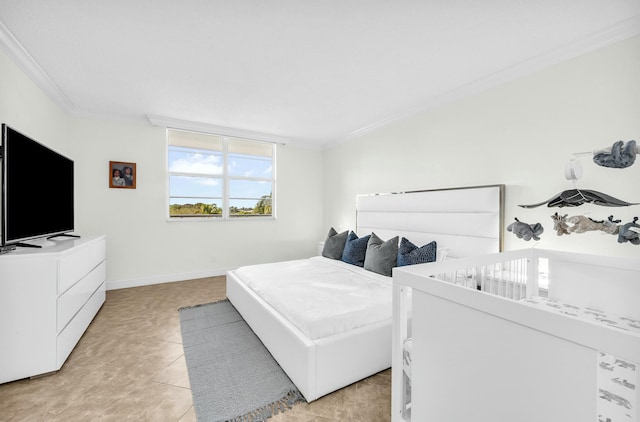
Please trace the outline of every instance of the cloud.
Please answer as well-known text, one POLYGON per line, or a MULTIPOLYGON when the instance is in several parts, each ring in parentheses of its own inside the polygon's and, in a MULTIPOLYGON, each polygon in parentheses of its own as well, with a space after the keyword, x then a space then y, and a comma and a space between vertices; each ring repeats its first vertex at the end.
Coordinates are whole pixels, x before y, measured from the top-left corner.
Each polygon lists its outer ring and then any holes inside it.
POLYGON ((197 153, 193 153, 184 158, 181 158, 171 162, 169 170, 172 172, 197 174, 220 175, 223 173, 223 169, 220 157, 219 156, 197 153))
POLYGON ((214 178, 198 178, 196 182, 197 184, 205 186, 216 186, 220 185, 220 179, 214 178))

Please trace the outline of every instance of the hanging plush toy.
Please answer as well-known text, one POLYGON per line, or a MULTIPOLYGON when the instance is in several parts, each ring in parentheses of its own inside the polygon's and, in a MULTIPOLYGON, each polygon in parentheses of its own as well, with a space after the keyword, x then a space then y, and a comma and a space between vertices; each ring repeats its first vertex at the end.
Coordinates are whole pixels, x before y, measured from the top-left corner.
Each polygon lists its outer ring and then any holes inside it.
POLYGON ((537 241, 540 240, 540 236, 544 230, 543 226, 539 223, 529 224, 521 222, 515 217, 515 222, 511 224, 507 227, 507 231, 512 232, 519 238, 529 242, 532 238, 537 241))
POLYGON ((560 215, 556 212, 555 214, 551 216, 551 218, 554 222, 554 229, 556 232, 558 236, 562 236, 564 234, 570 234, 568 225, 566 222, 567 218, 567 214, 566 214, 562 216, 560 215))
POLYGON ((576 215, 566 219, 567 222, 573 224, 567 230, 572 233, 584 233, 590 231, 602 231, 609 234, 617 234, 618 230, 618 226, 612 220, 613 216, 609 216, 609 220, 603 220, 597 221, 581 215, 576 215))
POLYGON ((621 243, 629 242, 635 245, 640 245, 640 225, 637 224, 638 217, 634 217, 633 221, 620 226, 618 237, 618 242, 621 243))
POLYGON ((598 165, 611 168, 625 168, 634 164, 636 156, 636 154, 640 152, 635 140, 631 140, 626 143, 626 146, 622 140, 614 143, 611 148, 608 148, 604 150, 594 152, 593 161, 598 165))

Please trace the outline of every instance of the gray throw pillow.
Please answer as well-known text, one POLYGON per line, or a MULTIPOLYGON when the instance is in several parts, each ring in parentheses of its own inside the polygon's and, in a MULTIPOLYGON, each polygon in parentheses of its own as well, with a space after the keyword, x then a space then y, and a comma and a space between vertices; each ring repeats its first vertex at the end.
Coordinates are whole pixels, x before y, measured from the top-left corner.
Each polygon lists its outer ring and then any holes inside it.
POLYGON ((332 259, 336 259, 337 260, 341 259, 349 231, 345 231, 341 233, 337 233, 337 231, 332 227, 329 232, 323 247, 322 256, 332 259))
POLYGON ((387 276, 392 276, 392 268, 397 266, 398 246, 398 236, 391 238, 385 242, 376 235, 373 232, 368 242, 364 265, 364 269, 387 276))

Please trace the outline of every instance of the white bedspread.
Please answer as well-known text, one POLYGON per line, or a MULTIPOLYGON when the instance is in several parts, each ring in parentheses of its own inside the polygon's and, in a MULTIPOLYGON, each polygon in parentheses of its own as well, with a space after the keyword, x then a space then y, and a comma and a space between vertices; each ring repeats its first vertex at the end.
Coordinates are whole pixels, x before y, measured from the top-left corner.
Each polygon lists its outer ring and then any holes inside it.
POLYGON ((344 262, 317 256, 307 259, 281 262, 241 267, 234 272, 243 282, 305 334, 313 340, 344 332, 373 323, 391 319, 392 278, 384 276, 344 262))

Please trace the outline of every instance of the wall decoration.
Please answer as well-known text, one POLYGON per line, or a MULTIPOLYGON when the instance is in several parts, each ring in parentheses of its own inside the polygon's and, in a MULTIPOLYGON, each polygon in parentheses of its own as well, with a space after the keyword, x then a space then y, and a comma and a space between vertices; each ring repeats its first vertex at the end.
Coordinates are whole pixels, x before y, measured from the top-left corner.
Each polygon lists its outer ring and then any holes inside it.
POLYGON ((557 212, 550 217, 554 222, 554 228, 558 236, 583 233, 591 231, 601 231, 608 234, 617 235, 618 243, 629 243, 635 245, 640 245, 640 224, 638 224, 638 217, 634 217, 633 221, 619 226, 620 220, 615 220, 612 214, 605 220, 596 220, 580 215, 570 217, 566 214, 561 216, 557 212))
POLYGON ((636 140, 629 140, 626 144, 622 141, 615 142, 610 148, 594 152, 593 160, 595 164, 605 167, 614 168, 625 168, 634 164, 637 153, 640 153, 640 149, 636 144, 636 140))
POLYGON ((637 222, 639 217, 634 217, 633 222, 627 223, 620 227, 618 237, 618 242, 623 243, 628 242, 635 245, 640 245, 640 226, 637 222))
POLYGON ((640 203, 631 203, 623 201, 606 194, 594 190, 578 189, 570 189, 564 191, 549 199, 539 203, 528 205, 518 205, 523 208, 534 208, 545 204, 549 207, 572 207, 579 206, 586 203, 592 203, 596 205, 614 207, 618 207, 636 205, 640 203))
POLYGON ((136 189, 136 184, 137 172, 135 163, 125 162, 109 161, 109 188, 123 188, 136 189))
POLYGON ((539 236, 543 233, 544 229, 540 223, 530 224, 518 221, 518 218, 515 218, 515 222, 510 224, 507 228, 507 231, 512 232, 519 238, 529 242, 532 238, 537 241, 541 239, 539 236))
POLYGON ((579 206, 586 203, 592 203, 596 205, 614 207, 618 207, 634 205, 638 205, 638 203, 631 203, 618 199, 606 194, 593 190, 581 189, 577 188, 577 182, 582 176, 582 167, 580 161, 574 158, 570 160, 565 166, 564 173, 567 180, 571 181, 573 185, 573 189, 564 190, 550 199, 539 203, 528 205, 518 205, 523 208, 535 208, 545 204, 549 207, 572 207, 579 206))
MULTIPOLYGON (((617 236, 618 242, 640 245, 640 225, 636 216, 631 222, 619 226, 622 220, 615 220, 612 214, 606 219, 598 220, 582 215, 568 216, 568 214, 561 215, 557 212, 550 217, 554 223, 554 230, 558 236, 598 231, 617 236)), ((518 205, 523 208, 535 208, 546 204, 549 207, 575 207, 588 203, 601 206, 612 207, 622 207, 640 204, 627 202, 598 191, 578 188, 576 183, 582 176, 582 166, 576 155, 591 154, 592 153, 573 153, 574 157, 565 166, 565 178, 571 182, 574 187, 563 191, 543 202, 527 205, 518 205)), ((618 141, 609 148, 593 152, 593 162, 600 166, 614 168, 625 168, 634 164, 636 155, 640 153, 640 149, 634 139, 626 143, 618 141)), ((527 240, 532 238, 539 239, 538 234, 533 235, 534 226, 521 222, 516 218, 516 222, 512 224, 506 229, 515 233, 518 237, 527 240)))
POLYGON ((578 215, 567 218, 566 222, 574 225, 568 227, 568 231, 571 233, 583 233, 591 231, 601 231, 610 234, 617 234, 619 229, 616 223, 620 222, 622 220, 613 220, 613 216, 610 216, 608 220, 603 220, 597 221, 582 215, 578 215))
POLYGON ((568 215, 560 215, 556 212, 551 218, 554 222, 554 229, 557 235, 561 236, 565 234, 570 234, 568 225, 566 222, 568 215))

